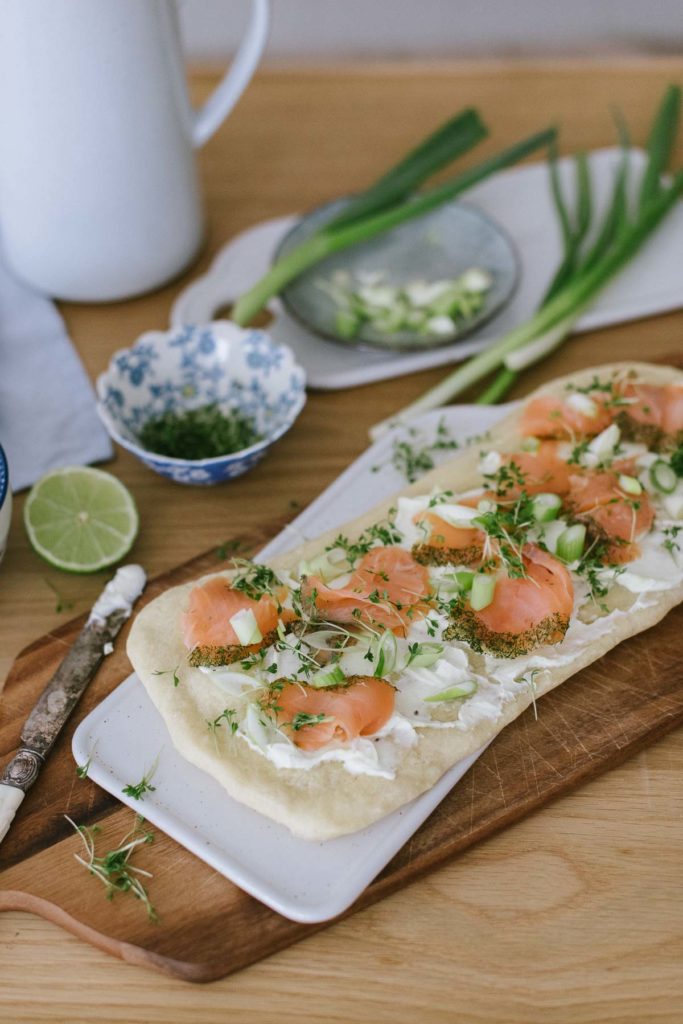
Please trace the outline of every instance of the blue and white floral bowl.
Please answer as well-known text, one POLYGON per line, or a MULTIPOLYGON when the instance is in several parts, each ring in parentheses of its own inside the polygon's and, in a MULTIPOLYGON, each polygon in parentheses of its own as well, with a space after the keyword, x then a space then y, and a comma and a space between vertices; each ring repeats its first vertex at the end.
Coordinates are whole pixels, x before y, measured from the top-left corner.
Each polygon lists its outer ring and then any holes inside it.
POLYGON ((179 483, 210 486, 237 477, 252 468, 293 424, 305 404, 305 375, 287 346, 274 342, 266 332, 255 329, 243 329, 228 321, 214 321, 206 324, 143 334, 132 347, 115 352, 107 370, 97 379, 98 413, 111 437, 155 471, 179 483), (201 460, 183 460, 153 453, 140 446, 138 434, 145 421, 168 411, 178 412, 216 402, 225 411, 238 411, 252 420, 262 440, 237 453, 201 460))
POLYGON ((2 446, 0 444, 0 560, 1 562, 5 551, 7 537, 9 532, 12 510, 12 494, 9 484, 9 474, 7 460, 2 446))

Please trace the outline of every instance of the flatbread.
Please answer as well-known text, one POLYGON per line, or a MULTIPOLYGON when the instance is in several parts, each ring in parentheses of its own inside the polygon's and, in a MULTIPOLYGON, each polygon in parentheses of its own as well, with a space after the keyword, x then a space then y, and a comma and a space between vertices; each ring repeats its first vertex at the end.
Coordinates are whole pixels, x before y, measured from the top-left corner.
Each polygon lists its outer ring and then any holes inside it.
MULTIPOLYGON (((135 670, 167 725, 173 744, 185 759, 218 780, 232 797, 288 827, 294 834, 308 840, 325 840, 363 828, 426 791, 454 764, 480 748, 527 708, 530 703, 600 657, 623 640, 656 624, 683 598, 683 584, 657 593, 650 604, 635 614, 623 613, 611 619, 609 629, 568 663, 544 671, 534 691, 526 687, 504 705, 497 720, 482 720, 469 729, 419 729, 420 741, 404 755, 393 779, 349 773, 339 762, 324 762, 309 770, 279 769, 228 728, 212 730, 206 726, 228 706, 240 706, 239 698, 229 698, 205 673, 190 667, 180 633, 180 620, 195 582, 170 589, 145 607, 136 618, 128 640, 128 653, 135 670), (180 683, 174 687, 172 671, 177 665, 180 683)), ((459 493, 483 484, 477 469, 480 446, 474 445, 399 493, 416 496, 446 487, 459 493)), ((580 386, 589 383, 595 375, 604 378, 616 371, 636 370, 639 381, 664 385, 683 380, 683 373, 673 368, 635 363, 597 367, 558 380, 530 395, 561 394, 569 381, 580 386)), ((341 532, 337 529, 268 562, 276 570, 295 570, 300 561, 320 552, 341 532)), ((486 446, 512 452, 519 437, 517 413, 504 418, 487 436, 486 446)), ((373 523, 386 516, 398 494, 342 529, 352 540, 373 523)))

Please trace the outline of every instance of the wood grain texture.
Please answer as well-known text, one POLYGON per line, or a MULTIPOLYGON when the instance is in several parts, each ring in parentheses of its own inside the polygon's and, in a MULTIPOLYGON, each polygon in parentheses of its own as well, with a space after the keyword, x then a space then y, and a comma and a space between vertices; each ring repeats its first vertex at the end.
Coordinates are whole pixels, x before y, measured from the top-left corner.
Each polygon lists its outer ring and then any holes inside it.
MULTIPOLYGON (((310 939, 201 991, 110 958, 38 917, 10 911, 0 916, 0 1020, 11 1022, 222 1022, 231 1014, 251 1022, 339 1020, 365 1022, 451 1021, 585 1023, 679 1022, 683 998, 683 913, 680 892, 683 828, 683 740, 680 730, 612 771, 472 849, 422 880, 310 939)), ((62 307, 68 328, 91 375, 100 371, 115 348, 131 343, 139 332, 166 323, 171 302, 183 284, 204 268, 223 242, 256 220, 305 207, 368 181, 420 135, 461 104, 478 104, 493 128, 489 152, 552 119, 562 123, 564 149, 610 144, 613 134, 608 107, 615 102, 628 113, 636 141, 643 141, 650 113, 665 83, 683 78, 681 59, 625 60, 334 67, 326 70, 273 70, 259 75, 232 117, 200 155, 211 229, 205 252, 186 278, 142 299, 116 305, 62 307)), ((153 575, 244 528, 291 514, 290 501, 306 504, 367 446, 367 427, 414 398, 444 373, 436 370, 350 392, 311 395, 300 421, 265 462, 245 478, 209 492, 177 487, 156 477, 120 450, 110 468, 132 489, 140 509, 143 528, 133 553, 153 575)), ((41 563, 30 551, 20 523, 20 497, 0 581, 0 676, 23 646, 91 605, 102 580, 64 576, 41 563), (59 614, 48 581, 75 607, 59 614)), ((652 358, 683 348, 683 314, 677 313, 580 336, 522 378, 517 396, 556 375, 617 358, 652 358)), ((217 78, 201 72, 192 80, 196 100, 205 96, 217 78)))
MULTIPOLYGON (((70 750, 74 728, 130 671, 122 639, 82 698, 0 848, 0 910, 31 910, 129 962, 155 968, 187 981, 210 981, 236 971, 325 927, 298 925, 275 913, 228 882, 162 833, 136 859, 137 865, 154 873, 149 892, 162 920, 150 923, 142 905, 129 897, 107 903, 100 882, 87 876, 72 855, 82 848, 65 815, 81 825, 99 825, 98 849, 114 849, 133 824, 131 812, 88 780, 77 780, 70 750), (217 926, 228 919, 232 925, 226 932, 217 926)), ((683 609, 679 608, 649 632, 632 638, 542 699, 539 717, 530 709, 504 731, 349 911, 360 909, 403 886, 511 822, 614 765, 683 722, 683 638, 683 609)), ((84 624, 82 615, 19 654, 6 683, 0 723, 0 764, 14 756, 23 723, 51 675, 84 624)), ((139 607, 169 587, 218 567, 217 551, 213 549, 151 582, 139 607)), ((262 546, 275 529, 237 538, 245 556, 262 546)))

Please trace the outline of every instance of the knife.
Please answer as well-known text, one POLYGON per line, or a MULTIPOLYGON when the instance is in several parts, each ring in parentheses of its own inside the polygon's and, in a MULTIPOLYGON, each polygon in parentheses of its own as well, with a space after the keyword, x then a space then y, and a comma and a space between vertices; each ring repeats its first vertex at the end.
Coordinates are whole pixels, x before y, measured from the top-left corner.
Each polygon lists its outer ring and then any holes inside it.
POLYGON ((3 839, 26 793, 36 780, 47 756, 79 699, 109 650, 111 644, 130 615, 133 605, 144 589, 147 575, 140 566, 131 564, 119 568, 98 598, 83 629, 48 683, 25 723, 21 736, 21 746, 0 777, 0 843, 3 839))

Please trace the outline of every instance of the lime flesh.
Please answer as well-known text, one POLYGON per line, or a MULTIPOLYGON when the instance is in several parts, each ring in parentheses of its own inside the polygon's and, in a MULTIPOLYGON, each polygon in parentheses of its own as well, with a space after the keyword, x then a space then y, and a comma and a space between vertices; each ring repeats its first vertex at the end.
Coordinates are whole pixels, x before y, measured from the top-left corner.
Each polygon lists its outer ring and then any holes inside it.
POLYGON ((129 491, 111 474, 88 467, 69 467, 50 473, 37 482, 30 491, 24 509, 25 524, 32 546, 49 563, 62 570, 85 573, 93 572, 116 563, 128 553, 137 535, 139 522, 136 506, 129 491))

